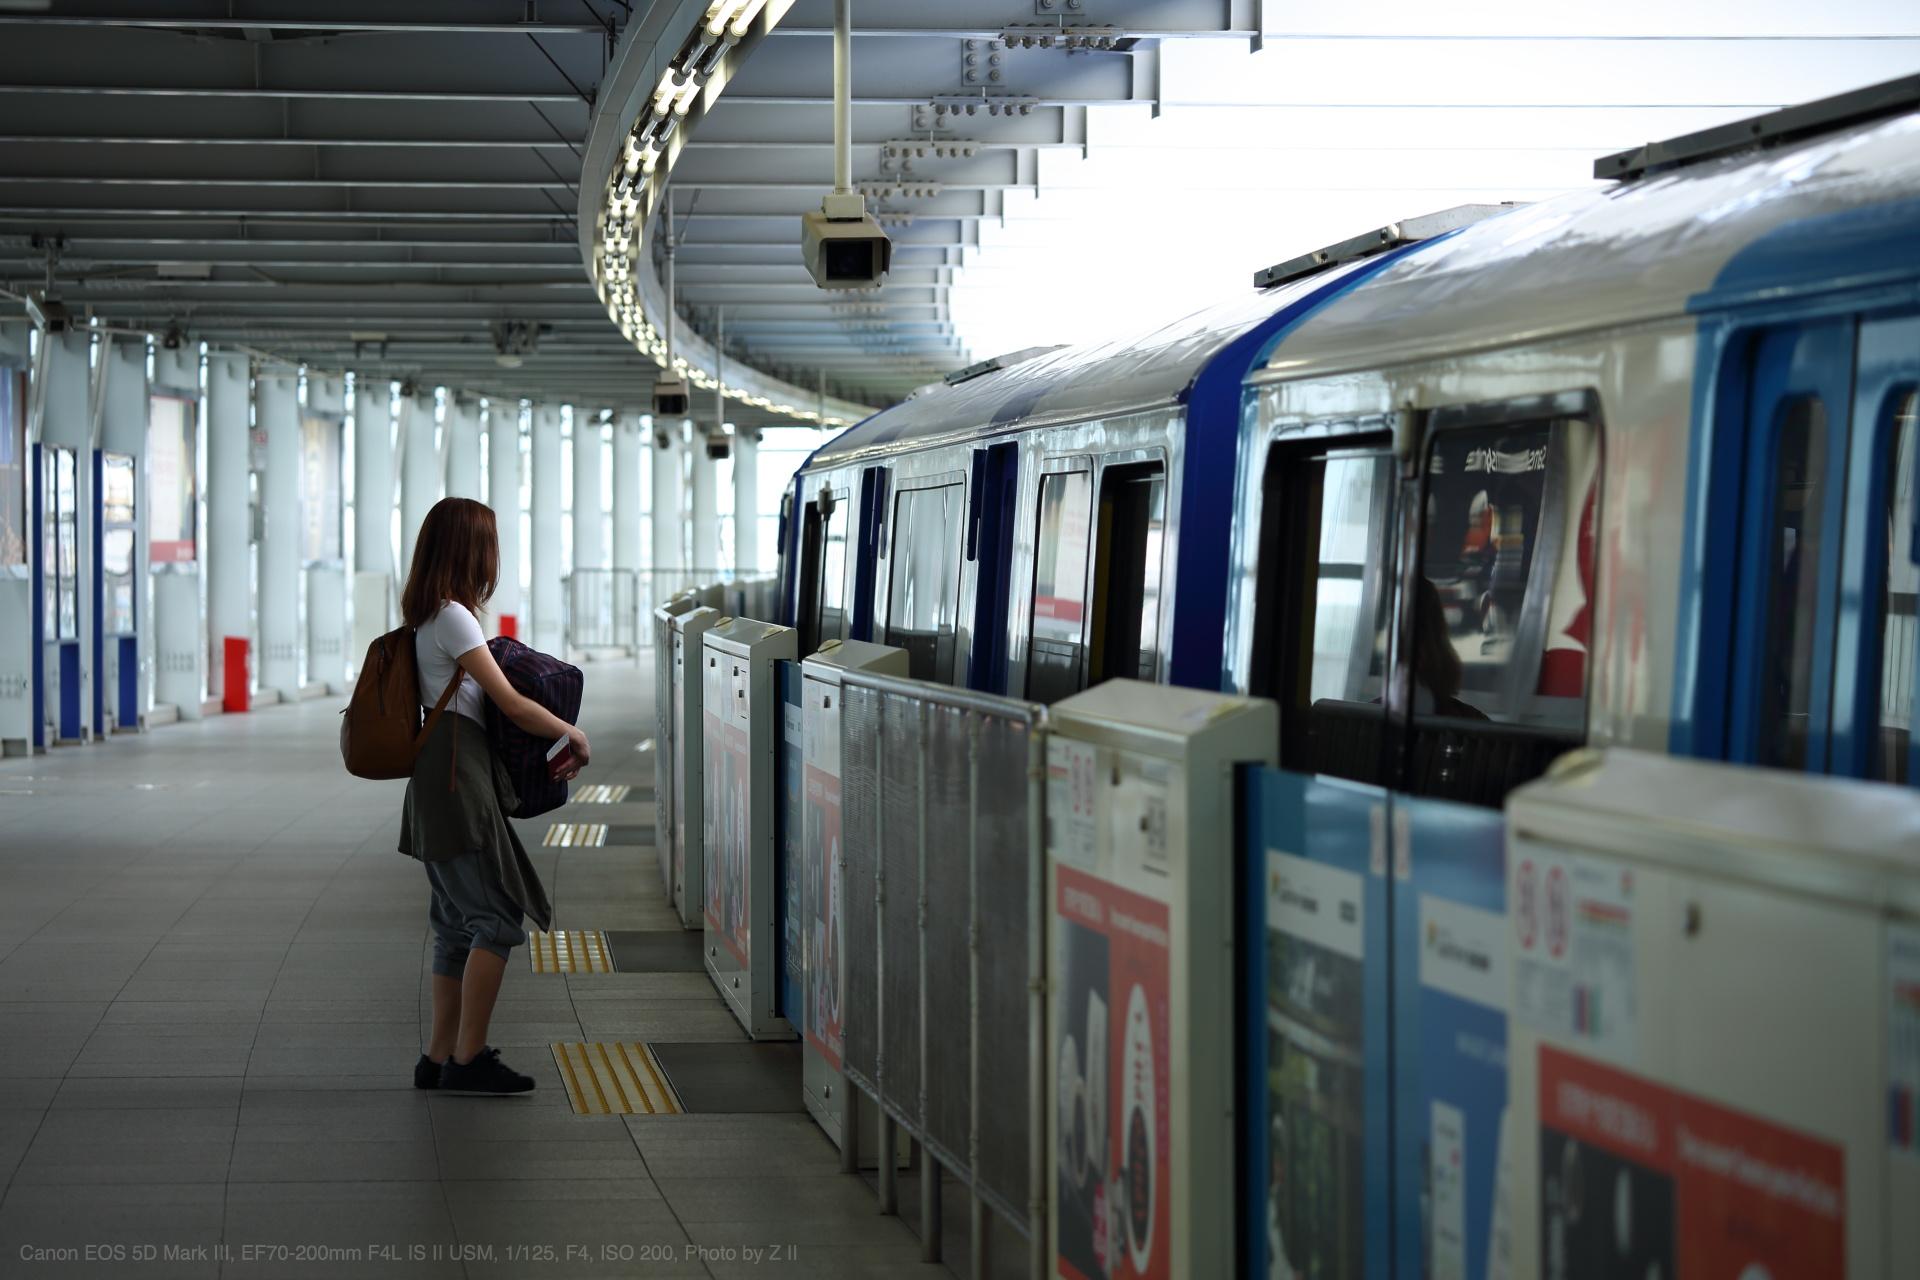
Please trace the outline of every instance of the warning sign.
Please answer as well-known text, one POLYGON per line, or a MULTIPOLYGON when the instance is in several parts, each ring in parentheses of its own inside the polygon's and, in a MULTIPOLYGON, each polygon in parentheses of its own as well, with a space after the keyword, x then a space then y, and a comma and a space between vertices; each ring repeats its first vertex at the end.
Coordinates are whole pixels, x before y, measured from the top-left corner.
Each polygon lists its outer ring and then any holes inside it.
POLYGON ((1841 1276, 1845 1274, 1844 1152, 1838 1146, 1543 1045, 1539 1051, 1541 1274, 1549 1280, 1659 1274, 1689 1280, 1749 1280, 1753 1277, 1841 1276))

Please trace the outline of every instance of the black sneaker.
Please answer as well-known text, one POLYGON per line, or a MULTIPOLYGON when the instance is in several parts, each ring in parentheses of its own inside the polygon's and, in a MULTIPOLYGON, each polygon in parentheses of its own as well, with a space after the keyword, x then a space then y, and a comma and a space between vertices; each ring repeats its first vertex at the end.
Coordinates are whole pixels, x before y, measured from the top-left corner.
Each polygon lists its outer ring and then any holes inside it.
POLYGON ((422 1054, 416 1065, 414 1076, 414 1087, 418 1089, 439 1089, 442 1066, 433 1062, 426 1054, 422 1054))
POLYGON ((438 1087, 443 1091, 468 1094, 501 1095, 528 1092, 535 1088, 535 1079, 517 1072, 500 1061, 499 1049, 488 1047, 463 1066, 451 1057, 442 1065, 438 1087))

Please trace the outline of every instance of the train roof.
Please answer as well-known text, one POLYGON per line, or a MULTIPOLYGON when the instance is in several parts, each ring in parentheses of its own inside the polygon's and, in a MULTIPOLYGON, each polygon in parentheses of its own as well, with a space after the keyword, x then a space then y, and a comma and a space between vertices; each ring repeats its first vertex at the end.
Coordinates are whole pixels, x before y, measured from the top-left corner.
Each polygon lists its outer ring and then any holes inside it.
POLYGON ((1920 114, 1908 114, 1765 153, 1711 160, 1599 189, 1577 192, 1526 206, 1405 254, 1294 326, 1250 381, 1262 384, 1545 341, 1574 333, 1873 283, 1911 281, 1920 268, 1920 114))
POLYGON ((1176 405, 1203 368, 1232 341, 1307 294, 1323 289, 1365 265, 1354 263, 1249 296, 1195 311, 1173 322, 1154 324, 1099 343, 1064 347, 950 386, 941 386, 871 416, 822 446, 807 463, 809 468, 844 465, 881 452, 962 441, 1176 405))

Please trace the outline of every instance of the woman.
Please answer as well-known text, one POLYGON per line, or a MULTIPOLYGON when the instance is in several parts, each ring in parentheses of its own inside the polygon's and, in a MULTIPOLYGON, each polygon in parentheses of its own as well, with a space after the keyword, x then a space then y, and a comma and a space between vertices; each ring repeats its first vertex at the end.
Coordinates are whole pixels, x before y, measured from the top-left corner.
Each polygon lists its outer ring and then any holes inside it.
POLYGON ((454 681, 454 694, 422 746, 406 794, 399 851, 424 862, 431 889, 430 921, 435 935, 432 985, 434 1013, 430 1045, 415 1067, 415 1087, 484 1094, 510 1094, 533 1090, 534 1080, 511 1069, 485 1041, 510 949, 526 941, 523 916, 546 929, 552 916, 542 885, 506 815, 520 804, 509 777, 491 751, 485 727, 485 698, 529 735, 570 739, 573 764, 564 777, 573 778, 590 757, 587 736, 512 688, 491 655, 477 617, 495 590, 499 558, 494 512, 471 498, 446 498, 431 508, 418 533, 411 569, 401 600, 405 625, 414 628, 422 705, 431 709, 454 681))

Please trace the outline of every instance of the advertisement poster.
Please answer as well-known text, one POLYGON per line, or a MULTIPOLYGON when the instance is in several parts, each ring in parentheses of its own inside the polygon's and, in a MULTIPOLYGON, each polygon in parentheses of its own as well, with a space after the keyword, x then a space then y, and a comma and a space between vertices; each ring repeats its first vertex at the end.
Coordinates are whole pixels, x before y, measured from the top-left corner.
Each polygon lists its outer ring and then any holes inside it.
POLYGON ((156 564, 190 562, 196 558, 195 529, 195 405, 180 399, 157 395, 150 398, 149 440, 149 560, 156 564))
POLYGON ((718 935, 742 967, 750 967, 749 897, 747 846, 750 793, 748 729, 739 714, 715 715, 716 705, 730 713, 736 701, 728 680, 718 679, 719 697, 708 700, 705 714, 708 767, 706 790, 710 817, 705 852, 707 925, 718 935))
POLYGON ((805 754, 803 864, 803 903, 806 956, 806 1038, 835 1071, 842 1069, 842 968, 841 815, 838 689, 818 681, 806 681, 804 717, 805 754))
POLYGON ((1514 961, 1514 1014, 1521 1022, 1562 1039, 1582 1042, 1620 1058, 1631 1057, 1637 1041, 1633 954, 1634 871, 1604 859, 1566 854, 1536 846, 1515 851, 1509 895, 1514 961))
POLYGON ((1433 1280, 1484 1280, 1495 1257, 1505 1257, 1507 1240, 1494 1240, 1500 1141, 1507 1100, 1507 1025, 1504 1011, 1509 982, 1507 924, 1502 914, 1424 893, 1419 897, 1421 1084, 1428 1126, 1429 1274, 1433 1280))
POLYGON ((1268 1162, 1266 1200, 1269 1276, 1343 1279, 1364 1273, 1363 1031, 1364 883, 1358 874, 1269 849, 1266 856, 1268 1162))
POLYGON ((1665 1276, 1688 1280, 1747 1280, 1846 1275, 1844 1159, 1841 1147, 1543 1045, 1539 1051, 1541 1274, 1548 1280, 1594 1280, 1622 1276, 1665 1276))
POLYGON ((1059 1110, 1056 1185, 1059 1224, 1057 1273, 1068 1280, 1162 1280, 1170 1274, 1169 982, 1170 948, 1168 906, 1059 865, 1056 907, 1058 977, 1056 1014, 1059 1110))
POLYGON ((781 1011, 797 1029, 803 1029, 806 1021, 802 902, 802 849, 805 824, 803 742, 799 699, 801 682, 797 665, 779 663, 782 691, 782 748, 779 754, 782 794, 778 880, 782 908, 780 930, 783 964, 781 1011))

